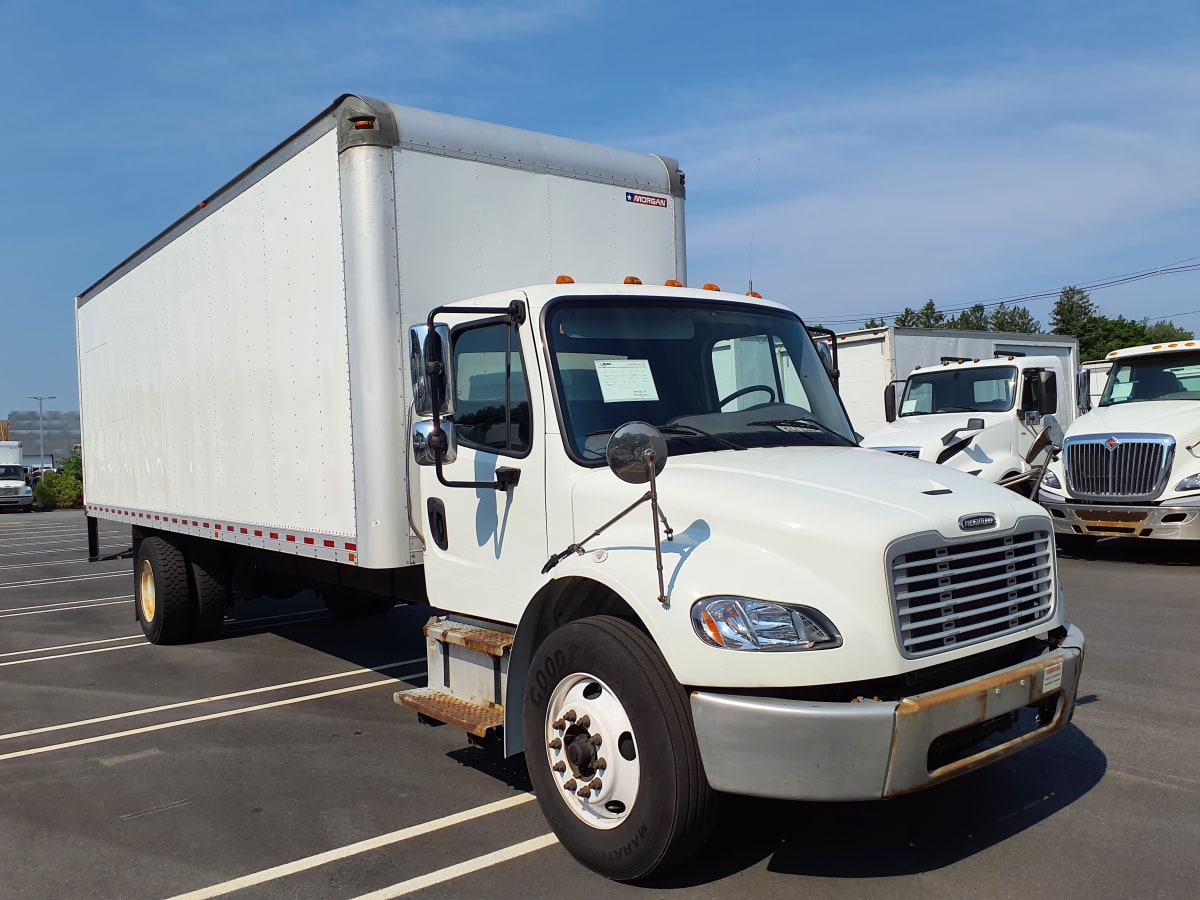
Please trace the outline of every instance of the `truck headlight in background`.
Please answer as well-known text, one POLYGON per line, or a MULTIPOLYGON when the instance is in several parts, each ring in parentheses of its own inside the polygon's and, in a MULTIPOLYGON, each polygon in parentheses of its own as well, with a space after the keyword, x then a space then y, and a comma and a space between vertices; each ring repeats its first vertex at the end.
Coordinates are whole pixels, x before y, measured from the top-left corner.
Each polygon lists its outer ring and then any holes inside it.
POLYGON ((1047 470, 1042 479, 1042 484, 1053 489, 1061 489, 1061 483, 1053 471, 1047 470))
POLYGON ((1175 488, 1176 491, 1181 491, 1200 490, 1200 473, 1196 473, 1183 479, 1175 488))
POLYGON ((842 645, 841 636, 831 621, 818 611, 809 607, 789 605, 733 596, 716 596, 697 601, 692 608, 692 623, 697 634, 706 643, 712 646, 735 650, 785 651, 834 648, 842 645))

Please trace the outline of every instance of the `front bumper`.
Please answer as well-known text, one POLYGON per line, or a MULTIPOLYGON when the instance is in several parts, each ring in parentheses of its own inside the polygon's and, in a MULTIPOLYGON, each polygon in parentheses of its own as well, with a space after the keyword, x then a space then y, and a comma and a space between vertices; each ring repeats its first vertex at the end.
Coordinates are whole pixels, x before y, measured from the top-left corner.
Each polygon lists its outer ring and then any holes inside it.
POLYGON ((1051 515, 1055 532, 1059 534, 1104 537, 1116 536, 1167 539, 1200 540, 1200 507, 1143 505, 1133 506, 1107 506, 1066 501, 1056 498, 1050 499, 1044 491, 1039 495, 1038 501, 1051 515))
POLYGON ((850 703, 800 701, 694 691, 690 699, 700 752, 711 787, 725 792, 779 799, 839 801, 878 799, 918 791, 994 762, 1062 730, 1073 714, 1084 651, 1084 636, 1072 625, 1062 645, 1029 662, 946 688, 893 701, 862 700, 850 703), (1026 707, 1043 707, 1047 712, 1033 729, 930 768, 930 751, 936 739, 960 733, 1026 707))
POLYGON ((27 496, 0 496, 0 509, 5 508, 20 508, 31 507, 33 503, 33 495, 27 496))

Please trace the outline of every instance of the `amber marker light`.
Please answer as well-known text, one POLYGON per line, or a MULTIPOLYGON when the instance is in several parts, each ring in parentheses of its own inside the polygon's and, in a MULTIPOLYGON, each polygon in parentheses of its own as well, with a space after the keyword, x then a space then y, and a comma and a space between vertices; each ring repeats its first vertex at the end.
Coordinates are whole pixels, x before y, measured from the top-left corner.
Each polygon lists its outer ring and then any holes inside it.
POLYGON ((574 283, 574 279, 568 275, 558 275, 556 279, 556 284, 570 284, 574 283))
POLYGON ((717 646, 723 646, 725 642, 721 634, 714 618, 708 610, 704 610, 701 614, 701 622, 706 632, 717 646))
POLYGON ((681 281, 674 279, 669 279, 664 282, 664 286, 675 287, 684 287, 681 281))
POLYGON ((624 284, 629 285, 642 285, 642 280, 635 276, 630 275, 624 278, 624 284))
POLYGON ((719 285, 712 283, 706 283, 702 286, 704 290, 713 291, 721 291, 719 285))
POLYGON ((751 297, 757 299, 762 299, 763 295, 756 291, 751 290, 746 292, 746 296, 751 297))

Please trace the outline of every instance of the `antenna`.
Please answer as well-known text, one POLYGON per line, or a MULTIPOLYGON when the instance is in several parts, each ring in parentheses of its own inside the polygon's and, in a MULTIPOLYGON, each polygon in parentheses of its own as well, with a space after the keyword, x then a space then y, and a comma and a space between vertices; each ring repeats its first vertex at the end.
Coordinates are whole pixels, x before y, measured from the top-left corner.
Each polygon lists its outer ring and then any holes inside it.
POLYGON ((753 294, 753 274, 752 270, 753 260, 753 247, 755 235, 756 214, 758 185, 761 159, 756 159, 752 212, 752 221, 748 265, 748 294, 753 294))

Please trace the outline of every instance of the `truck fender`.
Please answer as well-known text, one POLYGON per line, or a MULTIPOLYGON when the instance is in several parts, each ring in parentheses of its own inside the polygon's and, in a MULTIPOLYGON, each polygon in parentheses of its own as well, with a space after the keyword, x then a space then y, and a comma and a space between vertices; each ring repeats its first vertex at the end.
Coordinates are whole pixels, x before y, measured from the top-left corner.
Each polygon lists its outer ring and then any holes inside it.
POLYGON ((507 758, 525 750, 522 717, 523 698, 531 660, 538 647, 552 631, 575 620, 596 615, 609 615, 627 620, 643 631, 648 629, 630 604, 610 587, 593 579, 577 576, 567 576, 554 579, 543 585, 527 605, 517 626, 511 647, 504 705, 504 753, 507 758))

